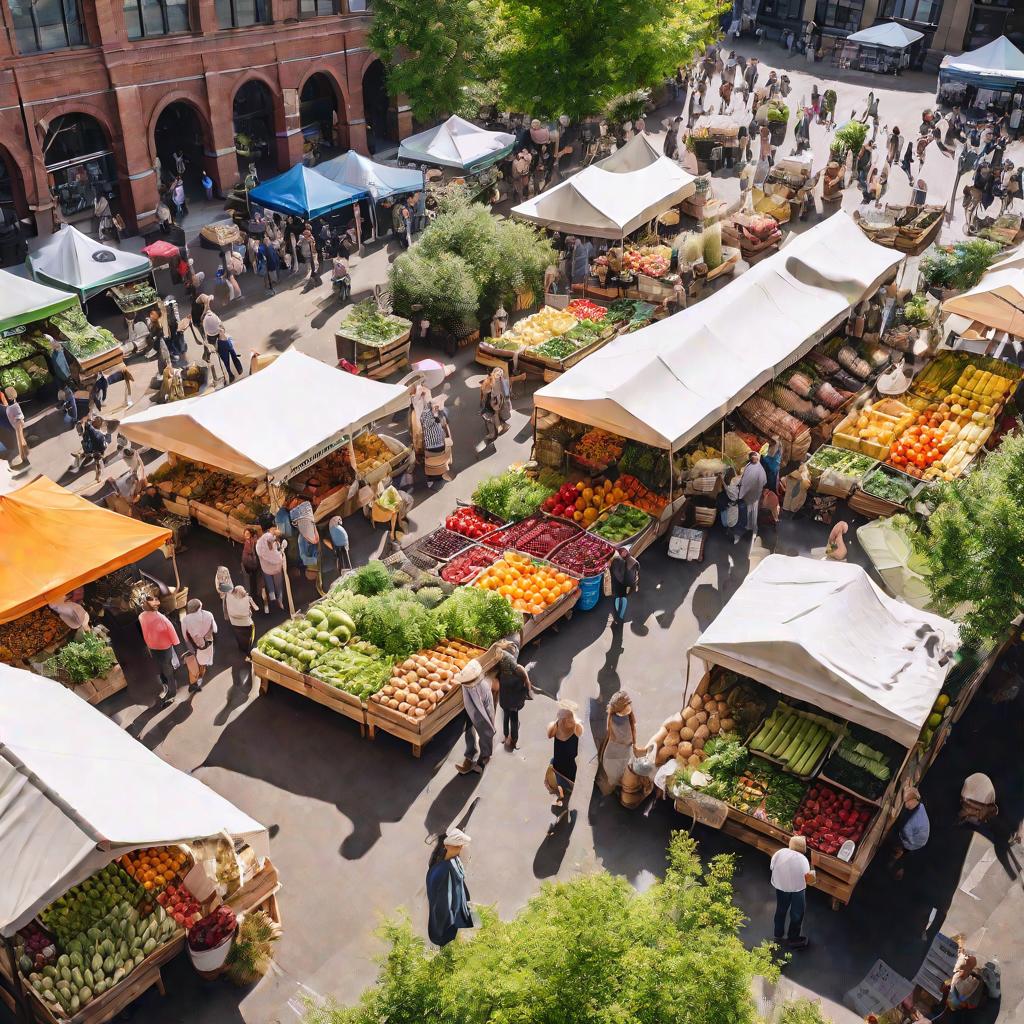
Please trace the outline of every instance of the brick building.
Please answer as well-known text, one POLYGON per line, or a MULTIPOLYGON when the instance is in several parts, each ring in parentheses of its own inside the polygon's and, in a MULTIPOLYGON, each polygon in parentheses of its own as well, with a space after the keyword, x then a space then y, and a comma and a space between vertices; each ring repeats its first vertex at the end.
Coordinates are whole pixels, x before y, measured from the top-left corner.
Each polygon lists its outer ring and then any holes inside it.
POLYGON ((363 152, 410 133, 410 113, 387 99, 382 65, 366 47, 367 0, 0 0, 0 204, 35 222, 40 233, 51 232, 55 205, 71 221, 89 216, 96 193, 110 191, 130 231, 145 231, 154 224, 160 167, 165 181, 174 170, 176 153, 186 161, 185 181, 189 195, 199 196, 202 171, 208 172, 220 192, 231 188, 251 160, 264 178, 301 160, 304 147, 322 142, 327 155, 350 148, 363 152))

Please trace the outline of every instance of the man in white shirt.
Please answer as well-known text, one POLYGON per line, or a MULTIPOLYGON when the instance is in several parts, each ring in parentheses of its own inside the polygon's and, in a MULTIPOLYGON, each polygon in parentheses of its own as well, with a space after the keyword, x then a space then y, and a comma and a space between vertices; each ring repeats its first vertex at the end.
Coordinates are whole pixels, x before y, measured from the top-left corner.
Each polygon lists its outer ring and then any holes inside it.
POLYGON ((790 839, 788 849, 779 850, 772 856, 770 864, 771 883, 776 892, 777 905, 774 920, 774 938, 776 943, 782 943, 784 938, 791 949, 804 949, 808 944, 808 940, 801 932, 806 906, 806 889, 808 882, 813 882, 814 875, 806 854, 807 848, 806 837, 797 834, 790 839), (784 935, 787 913, 789 917, 788 935, 784 935))
MULTIPOLYGON (((280 609, 284 610, 284 579, 286 568, 286 558, 280 532, 276 527, 271 527, 258 538, 255 549, 264 577, 267 593, 267 599, 276 601, 280 609)), ((265 612, 270 607, 266 605, 265 612)))
POLYGON ((69 628, 75 631, 87 628, 90 620, 89 614, 82 605, 72 600, 68 597, 61 598, 61 600, 49 603, 49 608, 58 615, 69 628))

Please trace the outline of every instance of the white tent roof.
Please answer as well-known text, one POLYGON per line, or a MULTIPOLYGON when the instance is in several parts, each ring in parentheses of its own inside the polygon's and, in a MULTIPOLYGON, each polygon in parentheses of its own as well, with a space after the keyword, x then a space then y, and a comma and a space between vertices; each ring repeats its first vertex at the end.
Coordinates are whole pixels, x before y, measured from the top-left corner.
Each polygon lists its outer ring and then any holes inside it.
POLYGON ((906 48, 924 37, 922 32, 907 28, 895 22, 877 24, 848 36, 847 41, 859 44, 902 49, 906 48))
POLYGON ((405 139, 400 143, 399 158, 463 170, 493 161, 509 151, 516 140, 512 134, 486 130, 460 117, 454 115, 440 125, 405 139))
POLYGON ((424 176, 422 171, 409 168, 401 168, 376 162, 365 156, 351 150, 340 156, 316 165, 312 170, 336 183, 368 191, 377 200, 399 193, 417 191, 424 187, 424 176))
POLYGON ((987 272, 980 283, 971 290, 943 302, 941 308, 943 313, 961 316, 1015 336, 1024 336, 1024 270, 1019 267, 987 272))
POLYGON ((939 653, 955 649, 959 640, 955 623, 886 596, 859 565, 770 554, 746 579, 691 650, 692 655, 756 679, 777 691, 875 731, 907 747, 914 745, 941 689, 952 660, 943 666, 926 649, 921 633, 935 631, 940 635, 939 653))
POLYGON ((890 524, 889 520, 882 518, 864 524, 857 529, 857 536, 862 548, 890 594, 919 609, 929 610, 932 600, 926 577, 928 568, 924 561, 915 555, 905 535, 890 524))
POLYGON ((40 249, 28 258, 33 276, 48 283, 73 290, 84 300, 114 285, 147 276, 153 268, 148 257, 109 246, 96 241, 69 224, 50 238, 40 249))
POLYGON ((267 854, 265 828, 194 777, 173 768, 80 697, 54 681, 0 663, 0 861, 5 875, 0 891, 0 933, 9 937, 55 898, 119 856, 134 849, 215 836, 221 831, 248 839, 260 856, 267 854))
POLYGON ((269 476, 275 481, 286 480, 341 445, 346 437, 371 422, 407 407, 409 400, 406 387, 374 381, 339 370, 296 350, 288 350, 263 370, 219 391, 144 410, 121 421, 121 432, 132 441, 177 454, 243 477, 269 476))
POLYGON ((1001 36, 976 50, 963 53, 958 56, 948 55, 944 57, 940 65, 940 77, 947 72, 953 77, 1002 79, 1024 81, 1024 54, 1005 35, 1001 36))
POLYGON ((79 298, 65 290, 58 290, 4 270, 0 270, 0 331, 23 325, 30 324, 53 315, 65 309, 79 304, 79 298))
POLYGON ((695 187, 695 178, 676 163, 656 153, 644 137, 637 136, 624 147, 599 164, 593 164, 543 193, 513 208, 512 214, 531 223, 589 236, 618 239, 640 228, 654 217, 692 194, 695 187))
POLYGON ((535 406, 654 446, 677 449, 717 421, 821 340, 823 333, 873 290, 904 259, 899 253, 869 241, 847 214, 840 212, 793 239, 791 243, 697 305, 630 335, 622 336, 577 364, 535 394, 535 406))

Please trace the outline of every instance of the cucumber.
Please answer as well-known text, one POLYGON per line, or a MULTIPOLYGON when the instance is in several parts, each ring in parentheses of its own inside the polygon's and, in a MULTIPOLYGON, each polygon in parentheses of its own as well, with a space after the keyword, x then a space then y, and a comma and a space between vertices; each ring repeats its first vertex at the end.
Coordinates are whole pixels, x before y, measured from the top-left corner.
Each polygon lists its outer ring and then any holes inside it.
POLYGON ((805 754, 798 764, 793 769, 794 773, 800 775, 806 775, 813 769, 816 763, 821 756, 831 739, 831 733, 823 729, 823 735, 819 736, 817 741, 805 754))
POLYGON ((788 745, 778 756, 788 765, 799 759, 816 726, 810 719, 801 719, 800 726, 788 745))

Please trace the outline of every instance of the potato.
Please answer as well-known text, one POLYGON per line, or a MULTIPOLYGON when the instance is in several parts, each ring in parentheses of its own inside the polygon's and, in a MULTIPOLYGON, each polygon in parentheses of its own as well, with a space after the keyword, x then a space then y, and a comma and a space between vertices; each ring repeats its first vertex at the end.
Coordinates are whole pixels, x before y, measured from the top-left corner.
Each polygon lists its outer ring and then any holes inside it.
POLYGON ((709 713, 717 712, 717 700, 711 696, 705 698, 703 705, 703 709, 709 713))
POLYGON ((669 745, 677 746, 680 741, 681 733, 677 731, 671 731, 666 735, 665 743, 669 745))
POLYGON ((689 741, 693 739, 694 735, 694 729, 687 726, 680 730, 680 739, 683 741, 689 741))
POLYGON ((702 725, 695 730, 694 741, 700 740, 702 742, 710 737, 710 732, 709 727, 705 725, 702 725))
POLYGON ((682 716, 684 722, 690 722, 695 717, 697 713, 695 709, 689 706, 683 709, 682 716))
POLYGON ((721 729, 721 721, 718 715, 716 714, 710 716, 707 724, 707 727, 711 735, 717 735, 721 729))
POLYGON ((683 717, 681 713, 672 716, 664 722, 664 728, 670 731, 677 731, 682 727, 683 721, 683 717))
POLYGON ((665 746, 660 749, 656 757, 656 765, 659 766, 664 764, 673 757, 676 756, 676 749, 671 747, 665 746))
POLYGON ((679 745, 677 752, 677 756, 684 759, 690 757, 694 752, 693 744, 687 741, 682 741, 679 745))
POLYGON ((698 753, 703 750, 704 745, 705 741, 704 738, 697 736, 696 735, 693 741, 694 752, 698 753))
POLYGON ((392 697, 387 700, 387 704, 389 708, 397 710, 400 706, 400 702, 396 698, 392 697))
POLYGON ((687 761, 688 765, 692 767, 697 767, 701 764, 701 759, 699 755, 695 753, 690 756, 687 761))
POLYGON ((700 710, 703 706, 704 700, 699 694, 695 694, 690 698, 689 705, 695 710, 700 710))
POLYGON ((722 700, 717 701, 717 711, 719 716, 722 717, 726 716, 729 710, 728 704, 722 700))
POLYGON ((709 716, 706 711, 701 711, 696 714, 696 719, 700 726, 706 725, 709 716))
POLYGON ((399 703, 398 708, 399 712, 404 713, 408 712, 411 706, 408 701, 403 701, 399 703))
POLYGON ((736 727, 736 724, 734 719, 726 717, 721 720, 721 731, 729 733, 734 731, 736 727))

